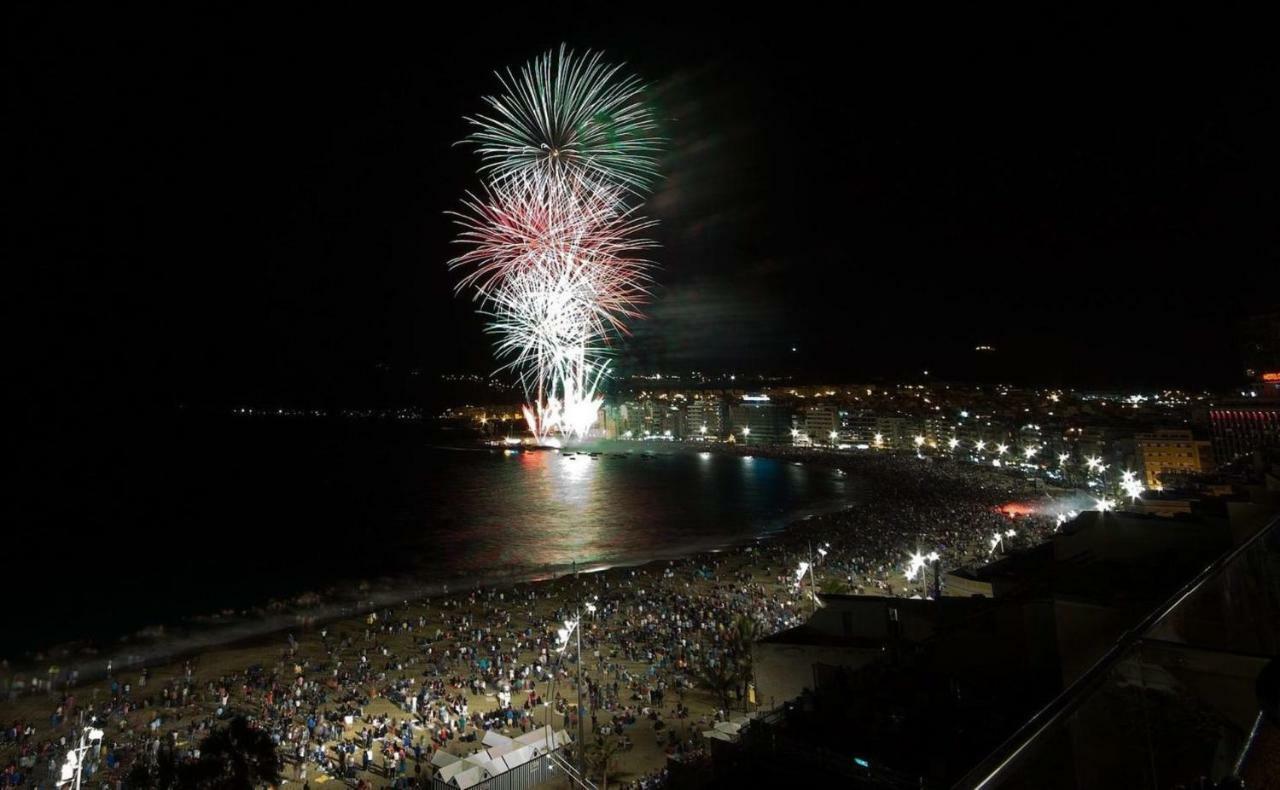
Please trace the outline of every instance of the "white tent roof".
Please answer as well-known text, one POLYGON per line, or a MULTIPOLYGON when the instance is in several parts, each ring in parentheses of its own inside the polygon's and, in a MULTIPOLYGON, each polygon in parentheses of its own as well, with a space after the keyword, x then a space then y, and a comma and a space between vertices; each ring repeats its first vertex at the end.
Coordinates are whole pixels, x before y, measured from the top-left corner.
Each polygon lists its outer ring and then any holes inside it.
POLYGON ((437 775, 444 781, 449 781, 455 776, 474 767, 460 760, 440 768, 437 775))
POLYGON ((514 738, 516 743, 522 745, 545 745, 548 741, 548 737, 550 733, 550 727, 544 726, 514 738))
POLYGON ((528 762, 534 758, 535 754, 535 750, 529 746, 525 746, 516 749, 502 756, 503 761, 509 770, 513 769, 528 762))
POLYGON ((709 730, 702 732, 703 737, 710 739, 717 739, 729 742, 735 742, 735 737, 719 730, 709 730))
POLYGON ((728 734, 737 734, 741 727, 740 724, 732 722, 719 722, 714 725, 714 729, 715 729, 728 734))
POLYGON ((505 745, 511 745, 512 739, 494 730, 486 730, 482 743, 487 747, 491 747, 505 745))
POLYGON ((472 787, 491 777, 490 774, 483 768, 477 766, 459 773, 453 777, 452 781, 462 790, 472 787))
POLYGON ((550 728, 545 726, 515 738, 515 743, 520 746, 532 747, 536 756, 545 753, 549 748, 553 750, 571 741, 568 735, 564 730, 553 733, 550 728))
POLYGON ((512 739, 494 732, 486 733, 485 742, 494 744, 490 748, 478 751, 462 758, 440 751, 433 756, 432 762, 439 767, 438 775, 441 780, 455 784, 462 790, 472 787, 488 779, 527 763, 547 751, 548 741, 552 750, 572 742, 567 730, 552 731, 547 726, 512 739))
POLYGON ((507 743, 494 746, 485 751, 491 759, 497 759, 508 753, 522 747, 508 739, 507 743))
POLYGON ((479 766, 486 766, 491 761, 489 755, 482 751, 468 755, 462 760, 470 765, 479 766))
POLYGON ((442 749, 437 751, 432 755, 431 763, 438 767, 443 767, 458 762, 460 758, 442 749))

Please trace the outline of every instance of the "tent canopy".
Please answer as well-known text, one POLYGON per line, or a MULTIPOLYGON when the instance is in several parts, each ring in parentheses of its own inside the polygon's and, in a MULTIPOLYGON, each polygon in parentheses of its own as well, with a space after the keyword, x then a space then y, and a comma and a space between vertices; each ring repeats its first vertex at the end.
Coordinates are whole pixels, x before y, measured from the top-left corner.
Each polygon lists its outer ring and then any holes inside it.
POLYGON ((442 749, 435 751, 430 762, 437 767, 443 767, 460 761, 458 757, 442 749))
POLYGON ((483 745, 490 747, 509 745, 513 742, 512 739, 494 730, 487 730, 482 741, 483 745))

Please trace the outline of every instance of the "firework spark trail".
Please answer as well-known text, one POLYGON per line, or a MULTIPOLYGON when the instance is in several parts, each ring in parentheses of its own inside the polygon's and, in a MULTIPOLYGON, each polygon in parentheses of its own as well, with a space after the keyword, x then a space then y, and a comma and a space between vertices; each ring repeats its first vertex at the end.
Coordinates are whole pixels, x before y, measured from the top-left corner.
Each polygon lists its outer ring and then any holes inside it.
POLYGON ((466 119, 477 128, 467 139, 475 145, 482 160, 481 170, 496 184, 513 177, 533 175, 553 182, 568 176, 590 183, 619 185, 638 195, 646 191, 658 174, 655 152, 660 140, 652 134, 657 126, 650 111, 640 100, 644 85, 634 76, 618 78, 621 67, 601 63, 602 53, 588 53, 579 60, 563 44, 555 58, 549 51, 516 73, 496 73, 506 94, 484 98, 494 113, 466 119))
POLYGON ((631 318, 638 314, 632 307, 646 297, 651 263, 639 255, 657 245, 637 236, 657 223, 636 216, 636 209, 621 202, 621 193, 615 189, 591 189, 576 181, 566 183, 521 179, 490 188, 484 201, 471 194, 463 202, 464 211, 452 213, 461 230, 457 240, 470 248, 449 262, 451 268, 471 268, 456 289, 475 288, 477 300, 489 300, 512 280, 531 270, 540 270, 553 280, 562 274, 555 270, 573 266, 594 269, 604 308, 631 318))
POLYGON ((450 262, 450 268, 466 270, 457 289, 471 288, 492 333, 497 335, 496 354, 518 377, 532 403, 523 409, 532 432, 540 441, 553 431, 581 437, 591 428, 602 401, 595 393, 607 372, 612 337, 627 334, 626 321, 640 316, 639 306, 648 299, 652 265, 642 254, 656 245, 640 236, 656 223, 639 216, 634 202, 657 176, 655 120, 640 99, 643 86, 635 77, 619 77, 620 66, 604 65, 598 52, 578 59, 563 46, 556 57, 550 51, 515 73, 497 74, 506 94, 485 99, 494 113, 466 119, 477 128, 468 138, 482 158, 483 195, 467 194, 461 211, 452 213, 460 229, 457 241, 468 249, 450 262))

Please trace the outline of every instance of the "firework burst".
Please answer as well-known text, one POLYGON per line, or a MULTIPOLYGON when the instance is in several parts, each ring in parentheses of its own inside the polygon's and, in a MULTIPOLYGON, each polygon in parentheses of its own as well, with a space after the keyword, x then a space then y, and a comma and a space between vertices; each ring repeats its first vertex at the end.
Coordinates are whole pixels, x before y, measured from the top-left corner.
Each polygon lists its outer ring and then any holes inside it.
POLYGON ((644 86, 636 77, 619 75, 621 65, 604 64, 601 53, 588 53, 579 59, 563 45, 557 54, 546 53, 516 72, 496 72, 505 92, 501 95, 484 97, 492 112, 466 119, 476 128, 466 140, 475 145, 483 163, 480 170, 494 182, 529 176, 551 181, 574 179, 596 184, 617 185, 639 194, 647 190, 657 175, 655 123, 652 112, 641 100, 644 86))
POLYGON ((469 119, 477 128, 469 139, 479 150, 484 188, 479 195, 469 193, 454 216, 465 251, 450 261, 450 267, 465 272, 457 289, 472 289, 496 342, 497 357, 517 375, 532 402, 523 410, 531 430, 540 441, 554 431, 580 437, 591 428, 602 401, 595 393, 607 373, 613 338, 627 333, 627 321, 640 316, 639 307, 648 299, 652 264, 643 255, 655 245, 641 235, 656 223, 641 217, 633 202, 656 176, 654 125, 649 111, 639 101, 641 85, 635 78, 618 78, 618 67, 603 64, 599 53, 579 59, 562 47, 556 57, 549 52, 514 74, 498 75, 507 93, 485 99, 495 114, 469 119))

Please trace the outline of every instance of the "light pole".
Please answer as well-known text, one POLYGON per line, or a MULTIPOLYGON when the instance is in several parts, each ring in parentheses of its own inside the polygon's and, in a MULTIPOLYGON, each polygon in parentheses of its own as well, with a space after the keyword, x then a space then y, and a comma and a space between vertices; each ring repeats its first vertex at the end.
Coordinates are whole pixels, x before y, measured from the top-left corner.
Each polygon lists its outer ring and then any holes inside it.
POLYGON ((100 744, 104 735, 103 731, 90 725, 83 728, 80 736, 79 745, 69 749, 60 771, 59 787, 74 787, 74 790, 80 790, 85 753, 96 743, 100 744))
MULTIPOLYGON (((586 779, 585 750, 586 746, 583 731, 582 687, 583 683, 583 659, 581 643, 581 622, 583 605, 580 604, 573 619, 564 621, 564 627, 557 631, 558 652, 562 659, 572 639, 576 642, 577 658, 576 678, 577 682, 576 701, 577 731, 577 766, 570 766, 564 763, 570 780, 581 786, 594 790, 594 786, 586 779)), ((550 760, 551 748, 551 733, 549 725, 549 707, 554 698, 554 690, 549 690, 550 701, 546 703, 544 721, 546 727, 547 753, 550 760)), ((588 613, 594 614, 596 607, 593 603, 588 602, 584 605, 588 613)), ((553 671, 552 681, 554 685, 556 675, 553 671)))
POLYGON ((581 606, 579 606, 577 616, 576 639, 577 663, 576 702, 578 746, 577 752, 578 762, 578 771, 580 775, 585 776, 586 765, 585 752, 586 745, 583 735, 583 725, 584 713, 582 703, 582 676, 583 658, 581 642, 581 606))

